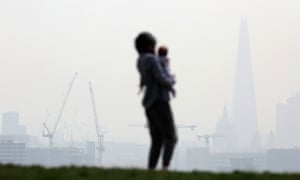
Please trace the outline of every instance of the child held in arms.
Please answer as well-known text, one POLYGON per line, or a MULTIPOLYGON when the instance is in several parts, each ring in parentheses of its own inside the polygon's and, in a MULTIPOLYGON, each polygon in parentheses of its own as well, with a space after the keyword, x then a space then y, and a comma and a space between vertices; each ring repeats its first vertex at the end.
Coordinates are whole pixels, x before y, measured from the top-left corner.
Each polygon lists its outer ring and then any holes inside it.
MULTIPOLYGON (((168 48, 165 46, 160 46, 158 50, 158 54, 159 60, 164 72, 167 76, 171 78, 175 78, 175 77, 172 73, 171 75, 170 64, 170 59, 168 57, 168 48)), ((169 90, 173 96, 174 97, 176 96, 176 92, 174 88, 172 86, 169 90)))
MULTIPOLYGON (((170 65, 170 59, 168 57, 168 48, 165 46, 160 46, 158 49, 158 54, 157 52, 159 62, 165 75, 169 78, 174 79, 175 77, 175 75, 171 74, 170 65)), ((174 96, 172 97, 176 97, 176 90, 172 87, 171 87, 167 90, 174 96)), ((141 79, 140 83, 140 87, 139 94, 142 92, 145 85, 141 79)))

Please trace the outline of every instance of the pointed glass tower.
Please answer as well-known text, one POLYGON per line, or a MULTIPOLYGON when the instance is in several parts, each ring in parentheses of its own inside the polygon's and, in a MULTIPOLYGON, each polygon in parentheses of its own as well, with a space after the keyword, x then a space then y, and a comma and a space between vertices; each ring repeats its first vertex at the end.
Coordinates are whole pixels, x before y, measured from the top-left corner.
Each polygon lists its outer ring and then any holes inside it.
POLYGON ((232 121, 235 127, 236 147, 241 150, 249 149, 254 140, 258 133, 258 124, 256 108, 256 102, 255 97, 253 76, 252 69, 250 50, 250 46, 248 28, 247 19, 244 15, 241 20, 240 29, 238 49, 237 63, 236 68, 236 76, 234 90, 232 109, 232 121))

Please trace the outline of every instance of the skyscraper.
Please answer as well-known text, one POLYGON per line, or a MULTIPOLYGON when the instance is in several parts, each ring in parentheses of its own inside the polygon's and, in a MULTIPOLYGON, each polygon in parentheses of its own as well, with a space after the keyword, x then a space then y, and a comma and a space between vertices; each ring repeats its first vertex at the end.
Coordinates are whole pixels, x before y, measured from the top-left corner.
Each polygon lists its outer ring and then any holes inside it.
POLYGON ((276 142, 280 148, 289 148, 300 147, 300 141, 299 143, 300 133, 299 129, 300 127, 300 121, 299 123, 300 115, 300 92, 294 96, 288 98, 286 102, 287 103, 281 103, 277 104, 276 111, 276 142))
POLYGON ((26 135, 26 127, 21 125, 19 125, 19 113, 15 112, 6 112, 1 116, 3 116, 2 129, 2 133, 6 135, 26 135))
POLYGON ((258 122, 257 117, 256 106, 256 102, 254 88, 254 83, 252 69, 249 38, 247 18, 244 15, 241 20, 240 29, 238 48, 238 52, 236 69, 236 73, 234 91, 232 109, 232 120, 234 127, 235 131, 236 143, 236 147, 240 150, 249 150, 250 147, 254 145, 260 144, 258 137, 259 137, 258 122))

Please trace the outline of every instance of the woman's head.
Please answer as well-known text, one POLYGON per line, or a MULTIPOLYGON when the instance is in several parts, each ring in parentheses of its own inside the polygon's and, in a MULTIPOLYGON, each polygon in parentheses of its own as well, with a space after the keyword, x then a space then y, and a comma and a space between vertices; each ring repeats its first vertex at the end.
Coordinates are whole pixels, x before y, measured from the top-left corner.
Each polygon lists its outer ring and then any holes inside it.
POLYGON ((147 52, 153 53, 155 52, 156 40, 154 36, 151 33, 147 32, 141 32, 135 39, 135 47, 137 51, 139 54, 147 52))

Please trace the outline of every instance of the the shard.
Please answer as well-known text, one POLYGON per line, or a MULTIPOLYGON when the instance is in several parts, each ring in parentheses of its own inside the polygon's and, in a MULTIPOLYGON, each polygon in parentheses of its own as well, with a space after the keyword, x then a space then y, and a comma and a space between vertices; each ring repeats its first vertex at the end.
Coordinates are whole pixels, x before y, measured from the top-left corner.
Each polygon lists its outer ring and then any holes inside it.
POLYGON ((238 47, 238 52, 236 69, 234 91, 232 109, 232 121, 234 126, 235 132, 235 139, 236 147, 240 150, 255 150, 260 145, 259 134, 257 114, 256 107, 256 100, 255 96, 253 74, 252 69, 250 47, 248 27, 247 19, 244 15, 241 20, 238 47))

